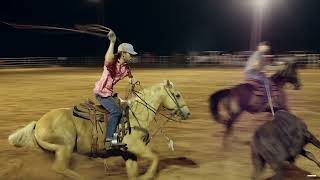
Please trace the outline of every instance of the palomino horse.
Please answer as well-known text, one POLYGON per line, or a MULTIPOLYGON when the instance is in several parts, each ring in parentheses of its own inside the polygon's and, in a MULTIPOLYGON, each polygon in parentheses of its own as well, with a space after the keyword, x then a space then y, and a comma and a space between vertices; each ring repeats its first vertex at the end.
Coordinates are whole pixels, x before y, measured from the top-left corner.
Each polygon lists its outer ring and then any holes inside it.
MULTIPOLYGON (((33 121, 23 128, 18 130, 9 136, 9 143, 16 146, 25 146, 42 148, 55 153, 55 160, 52 168, 57 172, 69 177, 76 179, 83 179, 80 175, 68 167, 71 155, 74 151, 78 153, 86 155, 90 154, 92 141, 92 125, 90 121, 84 120, 73 116, 73 108, 60 108, 49 111, 37 121, 33 121)), ((138 93, 143 95, 144 99, 136 97, 131 98, 128 102, 131 109, 129 116, 130 126, 139 128, 132 128, 131 132, 126 135, 122 142, 127 144, 127 150, 117 150, 117 155, 121 155, 126 161, 127 174, 130 179, 135 179, 138 175, 138 170, 137 157, 146 158, 152 162, 146 173, 138 179, 149 179, 155 176, 158 164, 158 157, 146 144, 143 139, 148 131, 149 124, 154 120, 156 110, 161 106, 173 111, 173 114, 179 115, 183 119, 188 119, 190 112, 181 94, 170 80, 167 81, 143 90, 138 93)), ((104 133, 99 132, 98 137, 98 153, 102 154, 106 154, 104 147, 104 133)), ((99 122, 100 126, 104 127, 104 122, 99 122)))
MULTIPOLYGON (((252 113, 270 111, 271 109, 265 107, 269 107, 268 106, 263 99, 266 95, 266 93, 261 93, 265 95, 255 95, 262 92, 257 92, 257 86, 254 84, 258 84, 259 88, 265 91, 265 88, 263 84, 262 85, 256 82, 244 82, 244 83, 237 85, 234 87, 220 90, 211 95, 210 100, 210 109, 213 116, 216 121, 225 125, 226 127, 226 131, 225 136, 232 132, 232 126, 242 112, 245 111, 252 113), (219 107, 223 107, 226 111, 227 115, 227 119, 222 117, 220 112, 219 107)), ((296 63, 292 62, 288 62, 284 69, 280 70, 269 78, 272 99, 275 111, 282 109, 286 110, 288 109, 286 96, 283 90, 283 86, 287 83, 290 83, 294 85, 295 89, 300 89, 301 83, 300 83, 296 69, 297 67, 296 63)))

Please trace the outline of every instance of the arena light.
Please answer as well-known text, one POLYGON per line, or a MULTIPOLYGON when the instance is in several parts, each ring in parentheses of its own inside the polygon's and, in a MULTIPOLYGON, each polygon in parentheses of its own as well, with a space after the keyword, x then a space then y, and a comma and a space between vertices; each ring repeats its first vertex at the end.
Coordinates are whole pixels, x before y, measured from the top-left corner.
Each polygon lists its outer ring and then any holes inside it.
POLYGON ((101 0, 86 0, 90 3, 95 3, 96 4, 101 3, 101 0))
POLYGON ((261 9, 265 9, 268 5, 268 1, 270 0, 253 0, 255 4, 256 8, 261 9))
POLYGON ((251 0, 251 2, 253 5, 254 10, 253 12, 254 14, 251 34, 250 47, 251 50, 254 50, 259 41, 263 40, 262 39, 262 33, 263 29, 262 27, 265 14, 267 6, 269 5, 270 0, 251 0))

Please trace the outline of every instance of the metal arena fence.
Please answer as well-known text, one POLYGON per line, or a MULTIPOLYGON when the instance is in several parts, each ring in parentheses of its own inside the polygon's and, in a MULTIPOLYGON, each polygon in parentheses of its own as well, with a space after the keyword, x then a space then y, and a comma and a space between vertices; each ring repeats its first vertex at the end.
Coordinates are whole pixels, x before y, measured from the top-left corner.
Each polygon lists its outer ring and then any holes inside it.
MULTIPOLYGON (((209 66, 234 67, 239 67, 244 66, 249 56, 247 55, 235 55, 231 54, 215 55, 204 56, 198 55, 189 55, 179 54, 172 56, 163 56, 143 55, 135 57, 132 62, 132 67, 199 67, 203 66, 205 67, 209 66)), ((22 58, 0 58, 0 68, 31 67, 61 66, 70 67, 98 67, 103 65, 103 57, 24 57, 22 58)), ((320 68, 320 54, 289 54, 287 55, 278 55, 267 57, 274 62, 281 61, 293 61, 297 62, 300 67, 311 68, 320 68)))

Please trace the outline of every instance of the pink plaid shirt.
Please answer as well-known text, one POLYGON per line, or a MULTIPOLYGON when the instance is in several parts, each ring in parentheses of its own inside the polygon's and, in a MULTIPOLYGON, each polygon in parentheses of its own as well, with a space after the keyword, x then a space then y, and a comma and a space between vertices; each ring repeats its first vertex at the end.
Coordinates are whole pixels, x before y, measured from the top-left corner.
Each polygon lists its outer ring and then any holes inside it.
POLYGON ((118 81, 123 79, 124 77, 129 76, 131 79, 132 77, 131 72, 129 67, 127 63, 120 64, 119 60, 118 59, 114 59, 113 63, 112 63, 108 65, 104 65, 104 69, 101 77, 100 80, 95 83, 95 87, 93 90, 94 94, 97 95, 104 97, 112 96, 113 91, 113 87, 118 81))

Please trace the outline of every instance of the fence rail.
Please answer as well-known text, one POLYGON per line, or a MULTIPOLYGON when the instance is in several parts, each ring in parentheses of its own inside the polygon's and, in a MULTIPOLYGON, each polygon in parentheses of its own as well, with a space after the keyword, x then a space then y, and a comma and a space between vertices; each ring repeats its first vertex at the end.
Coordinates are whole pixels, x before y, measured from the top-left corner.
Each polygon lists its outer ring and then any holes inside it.
MULTIPOLYGON (((138 67, 174 67, 181 66, 186 67, 209 66, 216 66, 231 67, 244 66, 248 58, 248 55, 232 55, 227 54, 227 55, 196 56, 177 55, 175 56, 139 56, 134 58, 132 62, 133 66, 138 67)), ((103 65, 103 57, 24 57, 22 58, 0 58, 0 68, 17 67, 34 67, 55 66, 84 67, 91 66, 91 67, 103 65)), ((297 62, 299 66, 310 68, 320 68, 320 54, 315 54, 293 55, 289 55, 276 55, 269 58, 273 61, 293 61, 297 62)))

